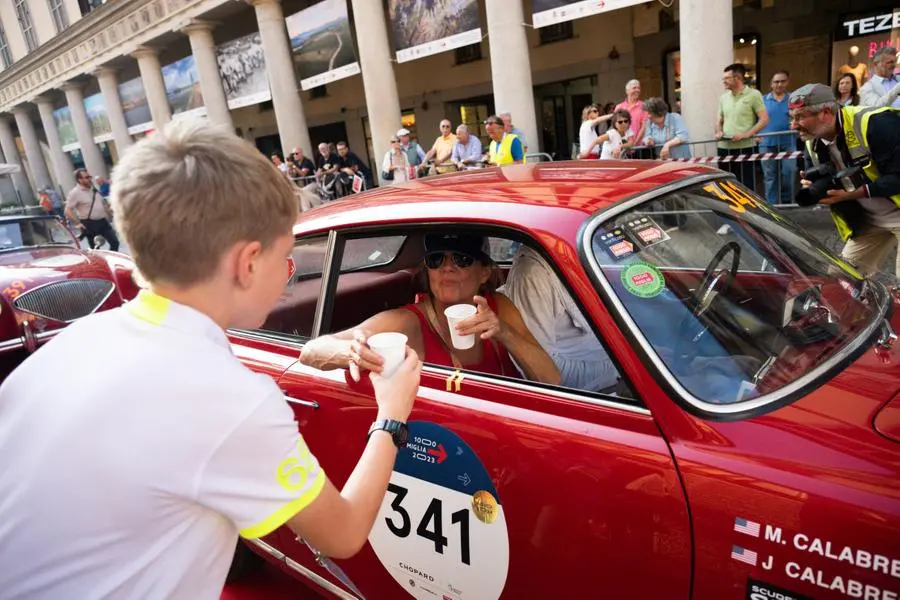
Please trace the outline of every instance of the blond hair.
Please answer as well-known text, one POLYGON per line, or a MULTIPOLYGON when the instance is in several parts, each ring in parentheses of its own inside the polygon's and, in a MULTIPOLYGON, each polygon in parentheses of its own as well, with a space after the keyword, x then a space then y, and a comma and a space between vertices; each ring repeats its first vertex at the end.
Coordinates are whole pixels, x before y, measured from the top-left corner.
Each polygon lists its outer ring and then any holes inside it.
POLYGON ((186 285, 199 283, 214 275, 225 251, 239 241, 258 241, 267 249, 278 237, 289 233, 299 213, 292 184, 262 153, 227 129, 204 121, 186 119, 170 123, 162 130, 138 142, 126 152, 114 169, 110 201, 115 214, 115 220, 142 275, 151 282, 186 285))

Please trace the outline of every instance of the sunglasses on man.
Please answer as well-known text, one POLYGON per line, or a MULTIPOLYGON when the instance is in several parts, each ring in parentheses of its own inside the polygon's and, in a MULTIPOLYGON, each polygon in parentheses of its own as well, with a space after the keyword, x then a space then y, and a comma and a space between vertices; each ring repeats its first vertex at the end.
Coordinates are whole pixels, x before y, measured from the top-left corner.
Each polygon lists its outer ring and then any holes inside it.
POLYGON ((451 256, 453 263, 460 268, 467 268, 472 266, 475 262, 475 258, 466 254, 458 252, 447 253, 441 252, 433 252, 425 255, 424 261, 426 267, 430 270, 438 269, 443 265, 447 254, 451 256))

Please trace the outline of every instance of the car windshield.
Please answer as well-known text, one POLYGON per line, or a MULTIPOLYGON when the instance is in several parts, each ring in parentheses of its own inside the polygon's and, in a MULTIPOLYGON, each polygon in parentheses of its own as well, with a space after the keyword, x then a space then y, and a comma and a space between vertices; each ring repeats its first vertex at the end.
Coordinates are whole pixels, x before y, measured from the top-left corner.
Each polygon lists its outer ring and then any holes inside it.
POLYGON ((780 397, 801 385, 801 381, 849 349, 883 312, 884 302, 877 299, 872 287, 850 266, 767 206, 763 201, 732 180, 716 180, 681 189, 642 203, 626 203, 607 212, 589 229, 592 267, 601 273, 600 283, 612 297, 666 379, 690 402, 705 410, 729 412, 768 402, 766 395, 781 392, 780 397))
POLYGON ((16 221, 0 222, 0 251, 26 247, 49 245, 64 245, 76 247, 76 243, 73 237, 60 221, 54 218, 25 219, 16 221))

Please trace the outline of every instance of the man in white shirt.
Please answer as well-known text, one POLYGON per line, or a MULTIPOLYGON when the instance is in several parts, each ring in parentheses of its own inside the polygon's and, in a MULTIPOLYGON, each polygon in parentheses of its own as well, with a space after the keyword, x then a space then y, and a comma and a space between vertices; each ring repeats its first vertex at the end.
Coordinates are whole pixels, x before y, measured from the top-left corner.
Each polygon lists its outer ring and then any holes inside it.
POLYGON ((554 271, 538 252, 526 246, 521 246, 515 256, 505 284, 500 289, 518 308, 528 328, 544 349, 551 357, 561 373, 562 385, 570 388, 591 391, 607 390, 616 385, 619 373, 580 310, 554 271))
POLYGON ((897 50, 889 44, 876 51, 873 57, 873 67, 874 73, 868 81, 859 89, 860 104, 865 106, 880 107, 890 106, 894 108, 900 108, 900 86, 894 72, 897 62, 897 50))
MULTIPOLYGON (((180 120, 131 147, 116 167, 112 204, 148 288, 127 306, 82 319, 22 363, 0 386, 0 455, 7 457, 0 474, 0 594, 5 599, 160 598, 219 599, 239 533, 244 538, 260 538, 284 524, 327 556, 350 557, 364 544, 383 499, 400 440, 385 426, 371 428, 363 456, 341 492, 336 490, 301 437, 291 411, 273 379, 247 370, 231 352, 225 328, 259 328, 283 291, 289 274, 297 207, 292 185, 252 146, 225 129, 200 121, 180 120), (92 352, 84 352, 84 339, 92 340, 92 352)), ((372 376, 379 418, 404 428, 420 381, 418 359, 412 351, 391 379, 372 376)))

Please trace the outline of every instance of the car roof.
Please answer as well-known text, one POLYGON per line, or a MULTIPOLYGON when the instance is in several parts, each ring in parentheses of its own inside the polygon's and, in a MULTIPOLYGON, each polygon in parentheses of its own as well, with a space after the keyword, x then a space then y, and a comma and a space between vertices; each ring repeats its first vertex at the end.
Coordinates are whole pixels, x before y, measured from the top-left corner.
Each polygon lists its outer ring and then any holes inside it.
POLYGON ((622 161, 582 161, 548 162, 473 170, 419 179, 402 184, 386 186, 362 194, 346 197, 302 214, 294 230, 296 234, 351 225, 450 219, 524 225, 552 220, 565 213, 578 220, 625 199, 670 184, 700 175, 707 175, 720 172, 707 166, 669 161, 626 160, 622 161))

